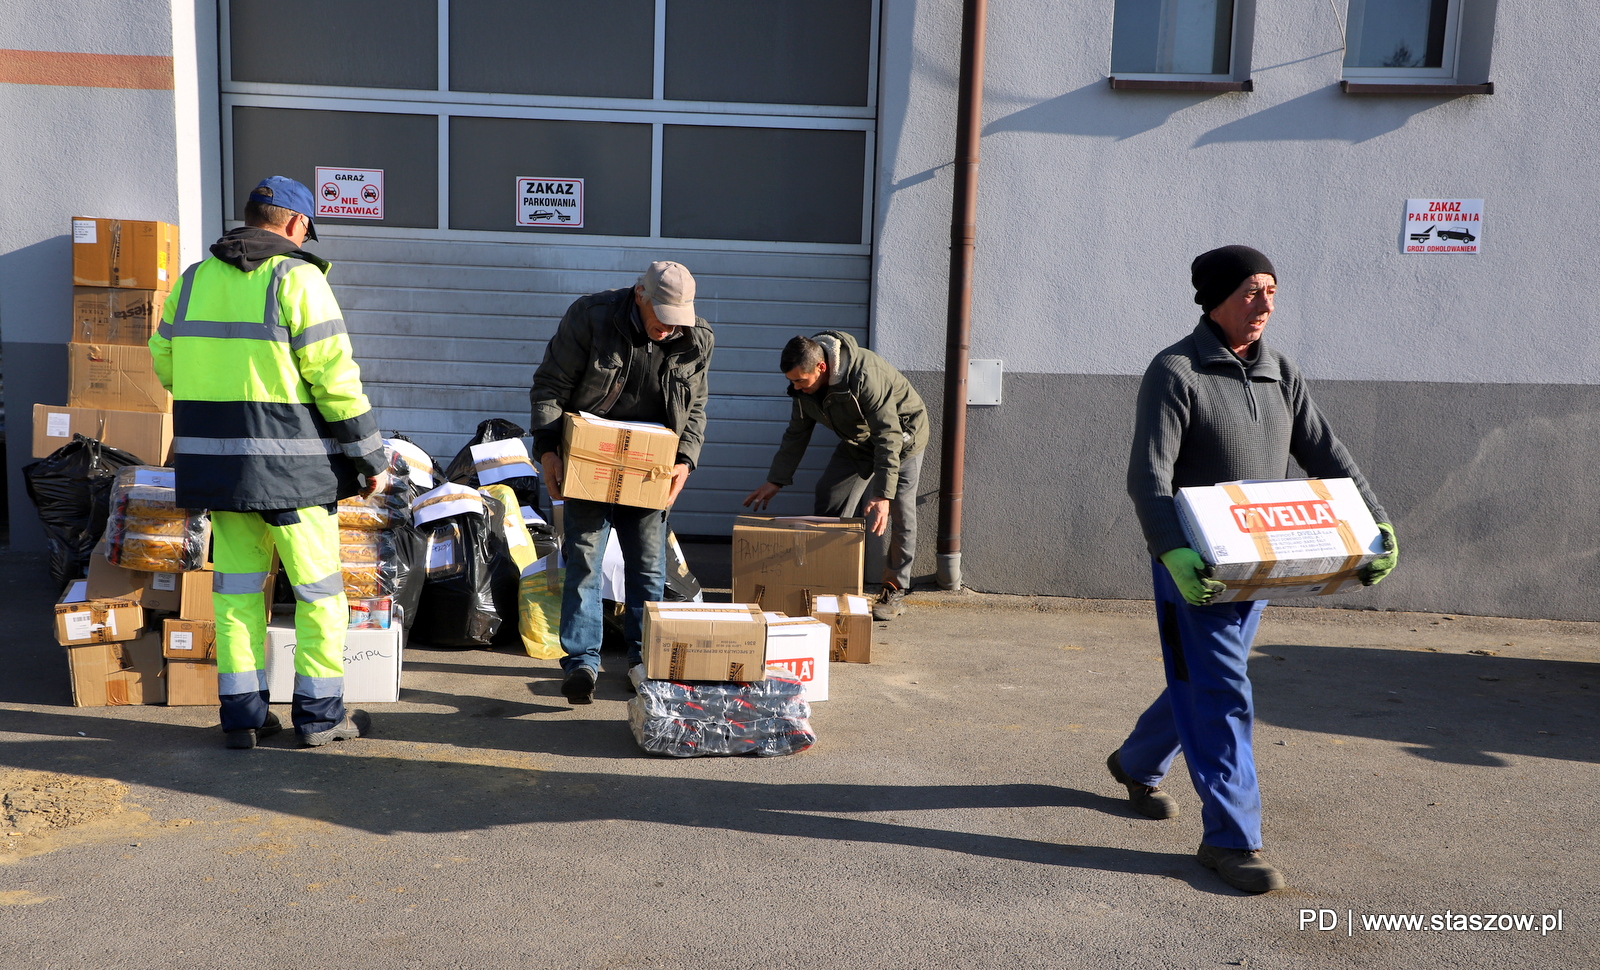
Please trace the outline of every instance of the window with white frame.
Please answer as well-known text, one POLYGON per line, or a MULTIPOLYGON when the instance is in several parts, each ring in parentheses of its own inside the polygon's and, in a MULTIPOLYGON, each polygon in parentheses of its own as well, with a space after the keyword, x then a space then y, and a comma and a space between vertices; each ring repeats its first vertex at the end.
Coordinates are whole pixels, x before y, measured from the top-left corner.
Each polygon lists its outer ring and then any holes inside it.
POLYGON ((1181 80, 1212 80, 1228 78, 1232 69, 1235 0, 1116 0, 1114 9, 1112 73, 1118 77, 1181 80))
POLYGON ((1455 77, 1461 1, 1457 0, 1348 0, 1344 76, 1351 79, 1397 80, 1449 79, 1455 77))

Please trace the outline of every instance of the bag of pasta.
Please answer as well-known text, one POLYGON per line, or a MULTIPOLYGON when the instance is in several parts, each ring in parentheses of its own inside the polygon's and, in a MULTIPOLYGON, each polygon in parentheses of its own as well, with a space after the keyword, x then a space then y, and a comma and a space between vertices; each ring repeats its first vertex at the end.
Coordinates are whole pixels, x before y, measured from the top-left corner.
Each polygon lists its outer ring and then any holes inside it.
POLYGON ((208 558, 211 520, 205 511, 180 508, 176 505, 174 469, 149 466, 129 466, 120 470, 113 488, 106 532, 107 558, 110 563, 125 569, 147 572, 176 573, 204 569, 208 558))

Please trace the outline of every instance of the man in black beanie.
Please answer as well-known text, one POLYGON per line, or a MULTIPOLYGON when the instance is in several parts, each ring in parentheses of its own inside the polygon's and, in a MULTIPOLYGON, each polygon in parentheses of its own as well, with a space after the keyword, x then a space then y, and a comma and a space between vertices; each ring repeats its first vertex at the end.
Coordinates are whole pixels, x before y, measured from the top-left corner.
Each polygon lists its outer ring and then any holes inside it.
POLYGON ((1246 660, 1266 601, 1210 603, 1223 584, 1209 578, 1209 567, 1184 536, 1173 497, 1178 488, 1242 480, 1286 478, 1291 455, 1312 477, 1353 479, 1384 535, 1386 553, 1363 570, 1363 582, 1374 585, 1393 569, 1399 556, 1392 526, 1356 464, 1318 409, 1297 366, 1260 339, 1274 308, 1278 276, 1269 258, 1248 246, 1229 246, 1203 253, 1191 264, 1191 279, 1204 314, 1191 334, 1157 354, 1147 369, 1139 393, 1128 483, 1151 555, 1156 609, 1168 686, 1106 763, 1113 777, 1127 788, 1132 809, 1148 818, 1163 819, 1178 815, 1178 803, 1158 786, 1181 749, 1202 805, 1203 838, 1196 859, 1237 889, 1258 894, 1286 886, 1283 876, 1261 856, 1260 798, 1252 750, 1253 705, 1246 660))

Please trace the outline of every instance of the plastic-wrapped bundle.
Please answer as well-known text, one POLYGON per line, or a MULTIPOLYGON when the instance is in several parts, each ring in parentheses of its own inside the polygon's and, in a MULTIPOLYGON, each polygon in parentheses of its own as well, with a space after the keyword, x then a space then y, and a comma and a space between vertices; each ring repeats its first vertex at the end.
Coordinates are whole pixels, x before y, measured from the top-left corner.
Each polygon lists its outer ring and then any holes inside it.
POLYGON ((748 683, 644 681, 629 706, 629 721, 637 743, 647 752, 681 757, 746 754, 777 756, 805 751, 818 740, 809 723, 810 708, 803 698, 803 685, 797 680, 769 673, 766 680, 748 683))
POLYGON ((424 580, 426 543, 412 524, 410 505, 416 495, 433 487, 435 469, 432 459, 415 444, 399 436, 383 439, 391 477, 386 488, 369 496, 347 498, 338 503, 342 568, 352 629, 388 628, 392 619, 398 619, 409 629, 414 619, 424 580))
POLYGON ((205 569, 209 549, 210 521, 206 511, 180 508, 175 503, 174 471, 169 468, 146 466, 128 466, 119 471, 112 492, 106 533, 108 561, 123 568, 137 571, 173 573, 205 569))
POLYGON ((112 488, 118 468, 143 464, 139 457, 76 433, 71 441, 45 458, 24 467, 22 471, 28 494, 38 511, 46 536, 51 577, 57 586, 64 589, 70 581, 83 576, 95 546, 106 529, 112 488))

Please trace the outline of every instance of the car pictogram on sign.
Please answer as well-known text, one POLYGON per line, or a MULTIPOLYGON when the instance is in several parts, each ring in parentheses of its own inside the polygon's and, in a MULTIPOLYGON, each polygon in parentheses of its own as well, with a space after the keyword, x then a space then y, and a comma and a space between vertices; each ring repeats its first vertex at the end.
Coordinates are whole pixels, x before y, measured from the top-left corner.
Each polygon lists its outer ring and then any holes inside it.
POLYGON ((548 221, 556 218, 556 213, 548 211, 538 210, 531 214, 530 219, 534 221, 548 221))
POLYGON ((362 200, 370 204, 376 203, 379 197, 378 187, 368 184, 363 186, 361 193, 362 200))
POLYGON ((336 184, 332 182, 327 182, 322 185, 321 190, 322 197, 326 200, 331 202, 337 200, 339 196, 339 190, 336 184))
POLYGON ((1437 231, 1440 239, 1451 239, 1469 243, 1475 242, 1476 237, 1464 228, 1461 229, 1445 229, 1437 231))
POLYGON ((1427 230, 1420 233, 1414 233, 1410 234, 1410 239, 1414 242, 1422 243, 1427 241, 1435 229, 1435 225, 1430 225, 1427 230))

